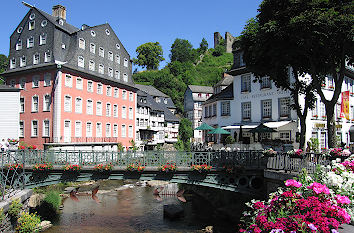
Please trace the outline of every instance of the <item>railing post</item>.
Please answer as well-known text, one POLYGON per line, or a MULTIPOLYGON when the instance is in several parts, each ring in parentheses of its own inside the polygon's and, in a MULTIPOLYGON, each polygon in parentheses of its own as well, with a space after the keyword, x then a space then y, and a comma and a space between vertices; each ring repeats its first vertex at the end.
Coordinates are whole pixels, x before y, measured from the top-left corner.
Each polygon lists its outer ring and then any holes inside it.
POLYGON ((22 177, 23 189, 25 189, 25 156, 23 153, 22 158, 23 166, 22 173, 22 177))

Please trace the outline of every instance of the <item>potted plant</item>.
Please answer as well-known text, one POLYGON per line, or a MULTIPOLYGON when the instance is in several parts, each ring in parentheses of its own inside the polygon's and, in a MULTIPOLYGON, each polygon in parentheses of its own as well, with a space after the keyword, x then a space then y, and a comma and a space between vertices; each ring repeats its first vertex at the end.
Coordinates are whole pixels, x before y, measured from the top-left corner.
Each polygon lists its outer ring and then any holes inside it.
POLYGON ((205 173, 210 171, 212 168, 213 167, 206 164, 201 164, 203 165, 193 165, 191 166, 191 170, 194 171, 201 173, 205 173))
POLYGON ((53 165, 50 163, 38 163, 34 165, 33 166, 32 168, 33 172, 47 172, 53 169, 53 165))
POLYGON ((178 169, 177 168, 175 163, 167 163, 164 165, 159 166, 158 170, 161 172, 174 172, 178 169))
POLYGON ((8 143, 14 145, 18 143, 19 141, 20 140, 14 139, 12 139, 8 138, 8 143))
POLYGON ((278 153, 271 148, 270 148, 268 149, 267 149, 262 152, 263 154, 263 156, 268 158, 269 157, 275 157, 277 154, 278 153))
POLYGON ((93 169, 94 169, 95 172, 100 173, 107 173, 111 172, 113 168, 113 164, 111 163, 107 163, 109 164, 99 164, 95 165, 93 169))
POLYGON ((76 174, 80 173, 82 167, 80 165, 76 164, 70 165, 72 164, 66 164, 63 168, 64 172, 70 173, 74 173, 76 174))
POLYGON ((295 150, 291 150, 287 152, 287 156, 288 154, 290 158, 298 158, 303 159, 305 156, 306 155, 302 149, 293 149, 295 150))
POLYGON ((132 163, 132 164, 127 165, 127 166, 126 170, 130 172, 139 172, 139 173, 144 171, 145 167, 146 166, 141 166, 140 162, 138 165, 132 163))

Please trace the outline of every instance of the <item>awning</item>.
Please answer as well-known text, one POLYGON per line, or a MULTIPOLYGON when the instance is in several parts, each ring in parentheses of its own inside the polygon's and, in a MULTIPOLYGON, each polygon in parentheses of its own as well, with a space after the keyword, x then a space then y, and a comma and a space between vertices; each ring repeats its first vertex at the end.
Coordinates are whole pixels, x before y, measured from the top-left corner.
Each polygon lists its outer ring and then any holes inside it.
MULTIPOLYGON (((230 129, 228 130, 233 129, 240 129, 240 125, 236 126, 237 125, 233 125, 229 126, 221 127, 224 129, 230 129)), ((257 127, 257 125, 242 125, 242 129, 252 129, 257 127)))
MULTIPOLYGON (((280 127, 284 126, 292 122, 290 121, 280 121, 278 122, 270 122, 264 123, 264 125, 270 128, 276 129, 280 127)), ((232 125, 223 127, 221 128, 231 130, 234 129, 240 129, 240 125, 232 125)), ((252 129, 256 128, 259 124, 256 124, 252 125, 242 125, 242 129, 252 129)))

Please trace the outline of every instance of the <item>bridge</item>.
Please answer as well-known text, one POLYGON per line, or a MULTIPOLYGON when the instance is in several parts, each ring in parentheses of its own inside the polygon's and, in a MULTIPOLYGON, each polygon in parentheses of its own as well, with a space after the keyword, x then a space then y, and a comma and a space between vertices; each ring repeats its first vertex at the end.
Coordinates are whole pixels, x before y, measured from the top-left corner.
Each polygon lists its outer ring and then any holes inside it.
POLYGON ((303 159, 292 159, 286 153, 270 158, 263 157, 262 151, 208 152, 174 152, 158 151, 136 152, 90 151, 18 150, 2 154, 1 161, 0 183, 2 199, 9 198, 15 190, 43 186, 70 181, 80 181, 106 179, 129 179, 152 180, 166 180, 176 183, 192 184, 248 194, 258 197, 262 197, 266 194, 265 189, 264 170, 279 171, 286 173, 295 173, 306 167, 309 172, 314 171, 317 164, 329 165, 329 160, 321 155, 309 154, 303 159), (52 163, 54 168, 46 172, 37 172, 32 169, 35 164, 52 163), (112 164, 113 168, 108 172, 97 172, 93 167, 98 164, 112 164), (211 171, 200 172, 191 170, 192 165, 205 165, 212 166, 211 171), (76 164, 81 166, 80 172, 67 172, 62 168, 68 164, 76 164), (158 168, 168 163, 176 165, 177 169, 173 172, 163 172, 158 168), (142 172, 132 172, 127 170, 127 166, 132 164, 146 167, 142 172), (11 170, 7 167, 14 164, 19 164, 18 168, 11 170))

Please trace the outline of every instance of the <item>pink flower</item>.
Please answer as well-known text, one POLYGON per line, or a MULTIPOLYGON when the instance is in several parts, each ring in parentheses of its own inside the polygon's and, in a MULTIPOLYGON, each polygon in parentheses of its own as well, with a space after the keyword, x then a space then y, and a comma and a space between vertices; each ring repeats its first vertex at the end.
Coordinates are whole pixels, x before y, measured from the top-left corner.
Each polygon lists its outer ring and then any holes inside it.
POLYGON ((291 179, 285 181, 285 186, 289 187, 293 186, 294 187, 299 188, 303 185, 301 183, 295 180, 291 179))
POLYGON ((327 185, 323 185, 319 183, 315 182, 313 183, 309 186, 306 188, 311 189, 317 194, 323 193, 326 194, 330 194, 328 187, 325 186, 327 185))
POLYGON ((257 201, 259 202, 255 202, 253 205, 254 208, 257 209, 261 209, 265 207, 266 206, 262 203, 264 202, 257 201))
POLYGON ((336 199, 339 204, 350 204, 351 202, 349 198, 347 196, 343 196, 338 194, 337 196, 336 194, 336 199))

